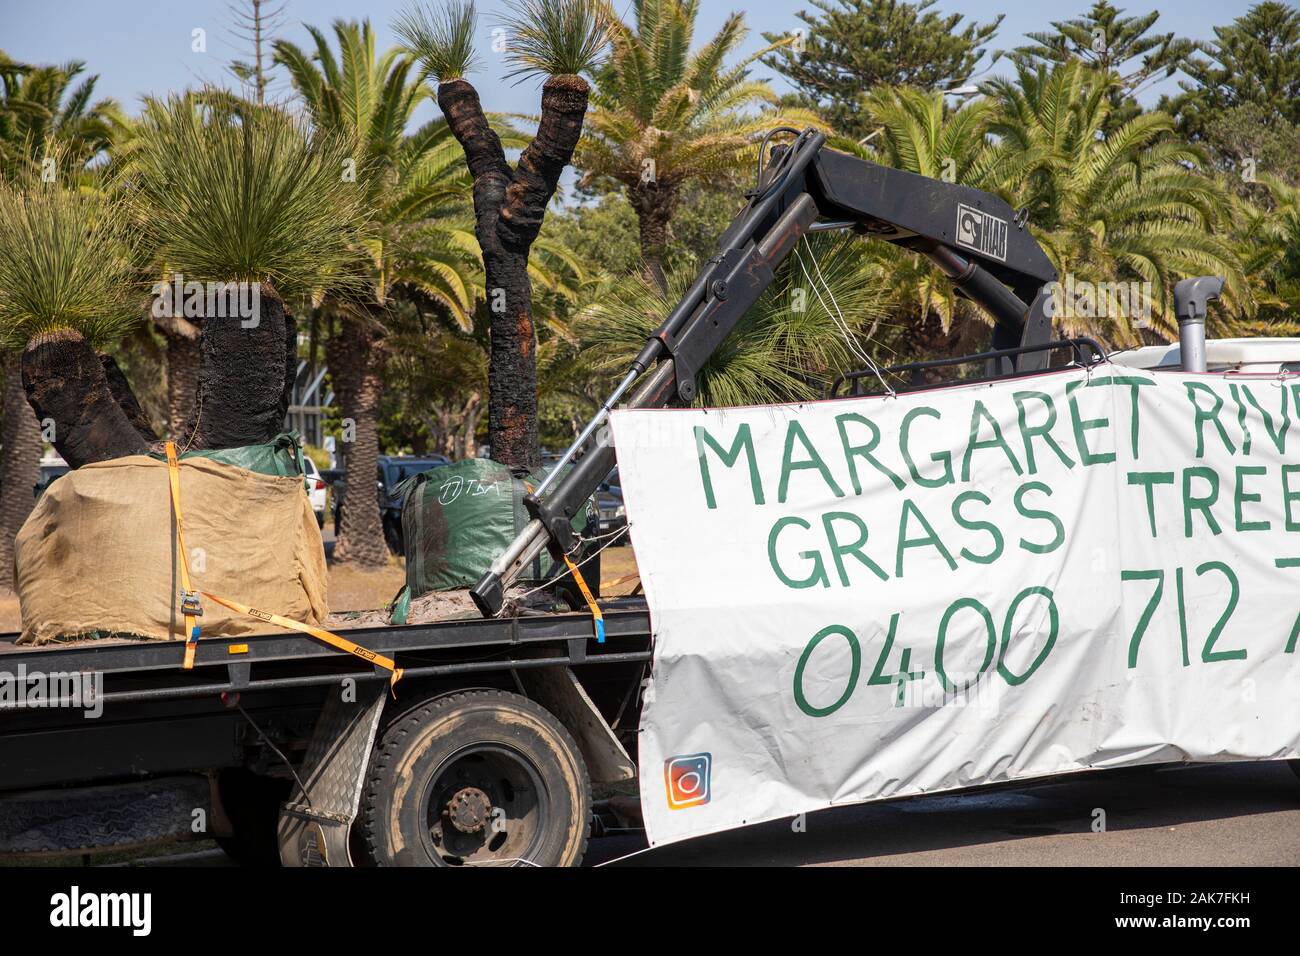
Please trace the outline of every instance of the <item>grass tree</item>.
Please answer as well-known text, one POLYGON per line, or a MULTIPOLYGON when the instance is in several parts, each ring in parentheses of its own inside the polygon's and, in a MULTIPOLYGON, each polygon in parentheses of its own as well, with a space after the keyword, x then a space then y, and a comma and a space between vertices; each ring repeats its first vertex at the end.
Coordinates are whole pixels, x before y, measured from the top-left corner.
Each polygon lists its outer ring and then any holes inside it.
POLYGON ((699 8, 698 0, 633 0, 631 24, 614 20, 610 58, 592 72, 595 87, 586 133, 577 151, 576 164, 583 172, 583 183, 613 180, 622 187, 638 218, 641 253, 646 274, 661 288, 665 288, 664 257, 673 218, 686 187, 729 185, 738 173, 753 169, 756 137, 776 125, 822 126, 816 115, 804 109, 777 109, 778 97, 768 84, 751 78, 751 68, 760 58, 794 41, 791 35, 734 62, 730 62, 747 35, 743 14, 730 14, 717 33, 692 53, 691 49, 699 8))
POLYGON ((358 246, 362 296, 328 290, 323 309, 337 321, 338 332, 325 345, 331 380, 344 418, 353 423, 345 435, 345 463, 358 493, 344 499, 335 561, 380 567, 387 556, 376 496, 364 492, 377 468, 379 414, 393 338, 394 290, 404 287, 466 328, 482 289, 481 268, 465 246, 464 233, 471 219, 469 175, 460 159, 460 149, 445 121, 436 119, 409 135, 405 132, 416 109, 431 93, 414 60, 395 47, 378 54, 370 24, 337 20, 331 26, 337 54, 325 32, 308 26, 313 42, 311 53, 285 40, 275 43, 275 60, 285 67, 315 126, 346 144, 357 189, 371 226, 358 246))
MULTIPOLYGON (((121 116, 114 100, 94 100, 95 75, 79 80, 85 66, 77 61, 61 66, 36 66, 18 63, 0 51, 0 179, 14 184, 42 176, 66 185, 106 146, 111 125, 121 116)), ((12 573, 12 538, 34 504, 31 489, 38 477, 43 444, 38 424, 27 403, 23 389, 19 350, 5 349, 0 357, 4 367, 4 418, 0 454, 0 587, 6 587, 12 573)))
POLYGON ((344 143, 313 131, 276 109, 260 107, 220 96, 174 97, 150 109, 131 163, 141 215, 158 261, 169 275, 184 277, 185 313, 201 314, 200 362, 192 414, 173 437, 185 446, 200 448, 232 447, 267 441, 282 428, 291 378, 296 365, 296 324, 289 309, 324 287, 339 287, 355 269, 355 236, 365 221, 356 185, 345 174, 348 151, 344 143), (229 295, 239 294, 243 309, 235 309, 229 295), (255 314, 246 313, 256 293, 255 314), (205 293, 197 303, 190 291, 205 293))
POLYGON ((537 131, 512 168, 501 139, 484 112, 477 90, 466 78, 476 64, 473 39, 476 16, 473 2, 451 0, 442 8, 414 7, 397 21, 396 30, 437 83, 437 101, 455 138, 461 145, 472 182, 476 236, 482 255, 491 325, 489 368, 488 434, 493 459, 512 465, 535 467, 540 463, 538 446, 536 340, 529 256, 562 173, 573 157, 588 106, 590 87, 581 74, 595 68, 608 40, 609 20, 598 0, 523 0, 508 7, 506 56, 513 68, 510 76, 544 75, 537 131))
MULTIPOLYGON (((103 359, 94 349, 108 344, 137 320, 145 291, 134 268, 131 227, 121 205, 96 191, 70 189, 31 177, 0 185, 0 346, 21 357, 21 391, 6 387, 3 446, 5 481, 0 500, 0 564, 3 584, 10 586, 13 538, 32 507, 35 464, 15 460, 30 450, 17 430, 35 415, 43 423, 43 434, 72 466, 146 450, 151 435, 138 430, 114 397, 114 389, 124 388, 124 378, 110 383, 103 359)), ((19 368, 9 368, 10 386, 19 379, 19 368)), ((33 451, 39 460, 39 440, 33 451)))
MULTIPOLYGON (((166 434, 179 434, 191 415, 197 390, 200 359, 200 336, 201 316, 184 316, 181 302, 168 309, 152 308, 146 310, 152 328, 162 338, 165 360, 166 434)), ((111 125, 108 169, 125 180, 136 166, 135 157, 142 146, 144 137, 157 125, 157 117, 167 112, 167 104, 147 96, 142 117, 116 117, 111 125)), ((159 272, 157 278, 167 281, 166 265, 160 261, 156 249, 146 240, 136 246, 144 271, 159 272)), ((140 222, 141 234, 145 234, 145 219, 150 213, 145 207, 134 210, 140 222)), ((191 108, 199 112, 204 108, 196 98, 191 98, 191 108)))

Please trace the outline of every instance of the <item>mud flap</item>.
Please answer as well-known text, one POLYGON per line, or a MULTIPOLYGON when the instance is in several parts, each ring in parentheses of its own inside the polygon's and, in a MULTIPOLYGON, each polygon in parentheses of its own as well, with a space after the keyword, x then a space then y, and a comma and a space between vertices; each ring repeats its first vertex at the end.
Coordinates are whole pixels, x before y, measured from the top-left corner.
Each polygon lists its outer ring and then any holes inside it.
POLYGON ((574 737, 579 747, 593 782, 609 783, 632 779, 635 775, 635 767, 629 755, 569 667, 557 666, 525 669, 516 672, 528 696, 544 707, 559 720, 574 737))
POLYGON ((279 854, 285 867, 348 867, 352 865, 348 848, 349 829, 357 814, 369 759, 388 687, 387 681, 370 681, 355 684, 356 702, 346 702, 341 693, 330 692, 315 728, 300 774, 305 789, 282 807, 278 830, 279 854))

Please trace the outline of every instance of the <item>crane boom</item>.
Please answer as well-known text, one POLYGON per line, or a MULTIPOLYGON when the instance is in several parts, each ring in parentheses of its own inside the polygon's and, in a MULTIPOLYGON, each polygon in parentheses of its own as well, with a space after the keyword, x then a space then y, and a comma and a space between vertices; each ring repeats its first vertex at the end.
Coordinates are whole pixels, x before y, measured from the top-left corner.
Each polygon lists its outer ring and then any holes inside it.
MULTIPOLYGON (((544 547, 558 556, 573 548, 572 520, 616 464, 615 451, 607 424, 609 412, 627 395, 627 407, 642 408, 689 404, 696 397, 696 375, 774 279, 777 269, 807 232, 843 228, 914 251, 934 261, 961 294, 986 310, 994 320, 993 348, 1000 349, 1043 344, 1051 337, 1050 286, 1057 274, 1046 255, 1008 204, 994 194, 879 165, 829 148, 821 131, 774 130, 795 135, 791 144, 776 146, 746 205, 721 236, 716 254, 707 261, 686 294, 646 343, 629 370, 538 489, 524 501, 532 519, 469 593, 485 617, 500 612, 508 586, 544 547), (562 467, 572 460, 575 466, 559 477, 562 467)), ((1048 361, 1041 350, 1005 360, 1005 371, 1028 371, 1048 361)))

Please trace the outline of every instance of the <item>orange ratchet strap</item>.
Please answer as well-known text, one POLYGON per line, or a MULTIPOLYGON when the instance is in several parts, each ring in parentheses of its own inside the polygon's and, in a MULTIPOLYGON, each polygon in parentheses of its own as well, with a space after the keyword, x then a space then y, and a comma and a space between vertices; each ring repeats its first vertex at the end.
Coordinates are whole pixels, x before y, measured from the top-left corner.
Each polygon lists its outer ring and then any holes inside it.
POLYGON ((578 567, 568 554, 564 554, 564 559, 584 598, 592 614, 597 642, 603 644, 605 640, 605 631, 602 613, 578 567))
POLYGON ((185 619, 186 641, 183 669, 193 669, 196 645, 202 633, 196 619, 203 614, 198 595, 203 595, 230 610, 286 629, 299 631, 333 647, 388 670, 391 674, 390 685, 395 685, 402 675, 402 671, 391 658, 375 653, 347 639, 325 629, 306 624, 229 599, 193 587, 188 566, 188 554, 184 541, 180 491, 179 466, 174 444, 169 440, 165 445, 168 464, 173 511, 176 523, 178 545, 181 556, 182 610, 185 619))

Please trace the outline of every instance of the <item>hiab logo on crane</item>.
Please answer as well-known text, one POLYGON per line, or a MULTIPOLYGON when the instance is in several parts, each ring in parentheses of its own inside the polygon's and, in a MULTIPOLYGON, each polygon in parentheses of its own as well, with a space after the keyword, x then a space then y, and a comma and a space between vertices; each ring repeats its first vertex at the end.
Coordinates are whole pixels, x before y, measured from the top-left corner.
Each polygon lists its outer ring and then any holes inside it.
POLYGON ((968 248, 1005 262, 1007 251, 1008 225, 1007 221, 964 204, 958 204, 956 242, 968 248))

